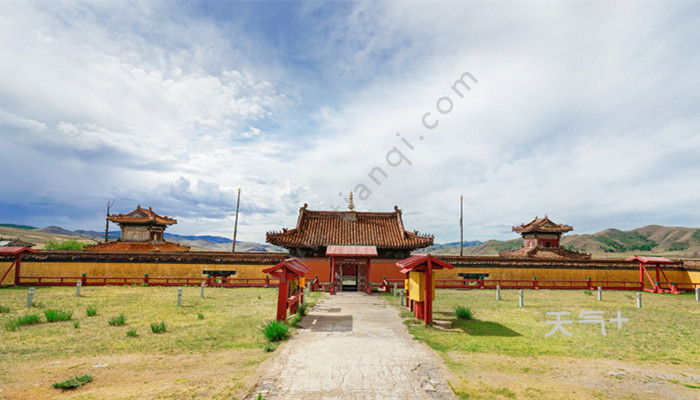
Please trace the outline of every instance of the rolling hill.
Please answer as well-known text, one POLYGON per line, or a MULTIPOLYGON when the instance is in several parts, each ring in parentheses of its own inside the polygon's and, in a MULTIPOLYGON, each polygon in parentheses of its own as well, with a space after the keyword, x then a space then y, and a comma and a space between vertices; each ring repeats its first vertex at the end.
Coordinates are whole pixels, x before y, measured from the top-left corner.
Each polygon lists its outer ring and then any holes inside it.
MULTIPOLYGON (((641 228, 625 231, 614 229, 607 229, 594 234, 571 234, 563 236, 562 246, 568 249, 589 253, 595 258, 622 258, 640 254, 653 255, 662 255, 672 258, 700 258, 700 229, 683 227, 668 227, 656 225, 650 225, 641 228)), ((104 232, 80 230, 72 231, 55 226, 40 228, 11 224, 0 224, 0 238, 17 238, 36 244, 35 248, 40 249, 48 239, 59 241, 74 239, 84 243, 96 243, 103 240, 104 232)), ((167 240, 190 246, 192 251, 230 251, 232 240, 224 237, 207 235, 197 236, 188 236, 165 233, 167 240)), ((505 241, 490 240, 486 242, 475 241, 465 242, 464 254, 476 256, 497 256, 499 251, 517 249, 522 245, 522 238, 505 241)), ((236 250, 242 252, 285 252, 282 248, 268 244, 249 242, 237 242, 236 250)), ((446 255, 459 255, 459 242, 444 244, 437 244, 416 252, 446 255)), ((109 238, 117 238, 118 232, 111 232, 109 238)))
MULTIPOLYGON (((42 249, 44 244, 50 239, 59 242, 72 239, 88 244, 94 244, 104 241, 104 232, 85 230, 72 231, 56 226, 41 228, 12 224, 0 224, 0 238, 14 239, 18 238, 24 241, 36 244, 35 249, 42 249)), ((200 236, 187 236, 165 233, 166 240, 190 246, 191 251, 231 251, 232 240, 224 237, 206 235, 200 236)), ((286 250, 273 245, 248 242, 237 241, 236 252, 286 252, 286 250)), ((110 232, 110 240, 119 238, 119 232, 110 232)))
MULTIPOLYGON (((591 254, 595 258, 623 258, 635 255, 645 254, 650 255, 662 255, 672 258, 700 258, 700 229, 681 227, 667 227, 656 225, 651 225, 627 231, 615 229, 607 229, 594 234, 576 234, 564 235, 562 239, 562 246, 570 250, 580 251, 591 254)), ((478 245, 465 246, 463 255, 497 256, 499 251, 517 249, 522 245, 522 238, 505 241, 491 240, 478 245)), ((421 253, 431 252, 432 254, 459 255, 459 243, 454 243, 449 246, 437 245, 421 250, 421 253)))

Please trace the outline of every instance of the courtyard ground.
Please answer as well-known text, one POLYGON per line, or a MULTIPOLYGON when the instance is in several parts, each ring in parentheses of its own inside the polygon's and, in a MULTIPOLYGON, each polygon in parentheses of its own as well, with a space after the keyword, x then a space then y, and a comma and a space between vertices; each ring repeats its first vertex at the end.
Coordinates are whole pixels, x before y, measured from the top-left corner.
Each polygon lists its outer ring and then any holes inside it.
POLYGON ((27 287, 0 289, 0 306, 9 307, 9 312, 0 313, 0 399, 131 399, 154 398, 183 399, 221 399, 242 398, 255 384, 258 365, 270 355, 263 351, 265 340, 259 329, 264 322, 274 317, 277 289, 239 289, 205 288, 205 299, 200 298, 200 287, 184 287, 182 307, 177 307, 177 287, 83 287, 81 298, 75 296, 76 288, 36 287, 34 306, 26 308, 27 287), (92 375, 93 381, 77 389, 64 391, 51 387, 53 383, 84 374, 92 375), (47 323, 43 311, 53 308, 74 311, 70 321, 47 323), (41 323, 22 326, 13 332, 5 327, 10 321, 28 314, 39 314, 41 323), (166 323, 166 333, 152 334, 150 324, 162 322, 166 323), (125 326, 110 326, 109 319, 125 315, 125 326), (87 316, 87 307, 96 307, 96 316, 87 316), (126 335, 133 330, 136 336, 126 335))
POLYGON ((524 291, 524 308, 518 308, 518 290, 502 290, 502 300, 496 301, 495 290, 438 290, 434 306, 436 323, 431 327, 424 326, 398 305, 398 299, 386 296, 404 317, 411 333, 437 351, 454 375, 450 383, 458 397, 484 399, 700 399, 700 302, 696 302, 692 294, 676 295, 643 293, 641 309, 636 308, 635 292, 610 291, 603 293, 603 301, 598 301, 596 292, 573 291, 529 290, 524 291), (556 325, 545 323, 557 319, 547 312, 569 312, 560 318, 572 322, 561 326, 572 336, 565 335, 559 330, 547 337, 556 325), (454 313, 455 306, 466 306, 474 312, 474 318, 467 321, 457 320, 454 313), (606 336, 602 335, 601 323, 579 322, 600 317, 590 314, 582 313, 600 311, 605 322, 606 336), (618 313, 628 322, 610 322, 618 313))

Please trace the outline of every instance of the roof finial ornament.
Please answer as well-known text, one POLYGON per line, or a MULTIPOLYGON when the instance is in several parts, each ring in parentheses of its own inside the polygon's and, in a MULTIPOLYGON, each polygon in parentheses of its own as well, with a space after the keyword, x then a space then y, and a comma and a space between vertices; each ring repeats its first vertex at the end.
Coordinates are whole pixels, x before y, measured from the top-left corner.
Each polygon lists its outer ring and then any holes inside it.
POLYGON ((353 193, 354 192, 350 191, 349 198, 348 210, 350 211, 354 211, 355 208, 353 200, 353 193))

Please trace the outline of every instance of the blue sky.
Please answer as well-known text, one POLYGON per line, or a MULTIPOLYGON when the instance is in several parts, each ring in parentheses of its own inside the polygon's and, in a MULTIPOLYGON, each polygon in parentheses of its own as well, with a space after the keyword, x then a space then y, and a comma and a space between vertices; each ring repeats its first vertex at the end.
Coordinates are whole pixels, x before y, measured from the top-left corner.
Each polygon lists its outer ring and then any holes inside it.
POLYGON ((438 243, 459 240, 459 195, 465 197, 465 239, 514 238, 510 227, 543 215, 575 227, 574 233, 593 233, 609 227, 629 229, 651 224, 698 227, 700 223, 700 134, 700 50, 700 12, 694 3, 591 2, 173 2, 0 2, 0 158, 4 173, 0 193, 0 222, 101 230, 107 201, 115 200, 114 212, 128 212, 140 204, 179 220, 171 233, 231 235, 237 187, 242 189, 241 240, 263 242, 265 232, 295 225, 298 208, 306 202, 311 209, 343 209, 350 189, 360 211, 390 211, 398 204, 408 229, 434 234, 438 243), (471 90, 459 85, 452 87, 463 76, 471 90))

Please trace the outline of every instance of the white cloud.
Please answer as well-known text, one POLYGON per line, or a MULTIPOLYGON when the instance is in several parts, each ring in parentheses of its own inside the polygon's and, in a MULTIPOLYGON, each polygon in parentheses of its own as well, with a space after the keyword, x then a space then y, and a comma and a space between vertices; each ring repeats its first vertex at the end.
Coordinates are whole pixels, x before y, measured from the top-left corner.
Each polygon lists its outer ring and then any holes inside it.
MULTIPOLYGON (((556 220, 590 232, 609 227, 632 228, 649 223, 698 226, 700 219, 687 209, 697 201, 700 141, 697 137, 700 58, 697 54, 698 16, 692 7, 661 7, 651 4, 597 4, 368 3, 304 4, 282 24, 247 27, 236 12, 212 19, 190 7, 153 4, 3 4, 0 20, 0 132, 4 155, 37 184, 13 180, 9 197, 49 198, 100 210, 104 199, 117 197, 124 213, 139 203, 180 218, 175 233, 228 233, 233 223, 236 189, 242 187, 241 239, 262 241, 266 231, 294 225, 299 206, 307 201, 312 209, 344 208, 348 191, 363 183, 373 193, 366 199, 355 198, 361 210, 390 211, 395 203, 403 209, 407 228, 437 234, 437 241, 454 241, 458 234, 459 194, 464 194, 468 238, 513 237, 509 227, 546 213, 556 220), (465 71, 479 80, 461 98, 450 88, 465 71), (428 131, 420 122, 427 111, 440 120, 437 128, 428 131), (450 97, 454 109, 444 115, 435 109, 439 98, 450 97), (10 133, 21 132, 22 144, 12 143, 10 133), (386 173, 374 172, 378 184, 368 175, 376 166, 386 173), (276 40, 294 32, 295 40, 276 40)), ((258 16, 271 4, 236 4, 236 8, 253 7, 258 16)))

